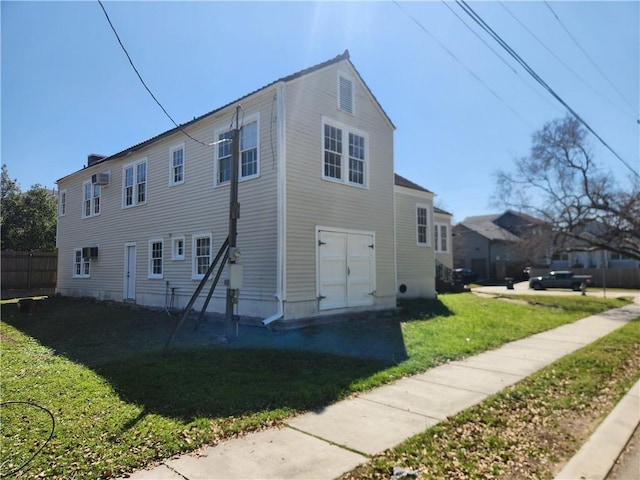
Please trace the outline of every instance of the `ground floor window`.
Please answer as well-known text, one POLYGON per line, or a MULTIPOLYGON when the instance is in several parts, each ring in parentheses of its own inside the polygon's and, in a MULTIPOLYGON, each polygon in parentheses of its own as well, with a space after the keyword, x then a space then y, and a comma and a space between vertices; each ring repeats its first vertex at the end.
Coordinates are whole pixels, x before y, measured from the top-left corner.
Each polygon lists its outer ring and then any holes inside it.
POLYGON ((192 276, 195 279, 201 279, 203 278, 211 263, 212 243, 212 234, 199 234, 193 236, 193 247, 192 249, 193 253, 192 276))
POLYGON ((149 265, 148 278, 163 278, 163 239, 154 239, 149 241, 149 265))
POLYGON ((83 248, 78 248, 74 250, 73 278, 90 278, 90 258, 83 257, 83 248))

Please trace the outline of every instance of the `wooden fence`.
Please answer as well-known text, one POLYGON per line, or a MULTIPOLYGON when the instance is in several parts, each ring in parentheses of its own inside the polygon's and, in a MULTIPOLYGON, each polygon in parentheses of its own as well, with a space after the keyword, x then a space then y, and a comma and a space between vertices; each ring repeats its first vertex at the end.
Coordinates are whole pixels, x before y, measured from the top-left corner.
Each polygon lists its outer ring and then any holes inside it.
POLYGON ((3 290, 16 289, 55 288, 57 279, 57 253, 53 252, 27 252, 3 251, 0 253, 1 263, 1 286, 3 290))
MULTIPOLYGON (((598 287, 606 286, 608 288, 627 288, 640 289, 640 268, 611 268, 607 269, 593 268, 572 268, 571 271, 577 275, 591 275, 592 279, 591 286, 598 287)), ((531 276, 538 276, 549 272, 549 269, 541 269, 535 268, 531 270, 531 276)))

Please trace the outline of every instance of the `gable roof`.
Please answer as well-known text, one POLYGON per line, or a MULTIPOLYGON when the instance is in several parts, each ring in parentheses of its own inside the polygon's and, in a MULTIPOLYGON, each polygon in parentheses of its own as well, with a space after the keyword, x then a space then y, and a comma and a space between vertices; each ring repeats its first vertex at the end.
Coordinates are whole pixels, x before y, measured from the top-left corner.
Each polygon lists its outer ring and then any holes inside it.
POLYGON ((453 214, 438 207, 434 206, 434 208, 433 206, 434 212, 441 214, 452 216, 453 216, 453 214))
POLYGON ((148 146, 161 139, 174 134, 209 116, 213 115, 258 93, 280 82, 289 82, 345 60, 348 61, 353 70, 385 118, 395 130, 395 126, 365 82, 351 61, 349 51, 345 50, 342 54, 326 61, 281 78, 274 81, 216 109, 192 119, 192 120, 157 135, 114 154, 105 157, 91 164, 91 166, 100 164, 128 155, 148 146))
POLYGON ((520 241, 520 238, 505 228, 501 227, 498 222, 502 218, 508 215, 512 215, 520 218, 531 224, 538 224, 545 223, 527 214, 510 210, 508 210, 502 213, 477 216, 466 217, 460 224, 469 229, 481 235, 490 240, 512 241, 510 242, 520 241))
POLYGON ((403 187, 421 191, 429 193, 434 193, 427 189, 405 178, 398 174, 394 174, 395 178, 394 181, 395 185, 403 187))

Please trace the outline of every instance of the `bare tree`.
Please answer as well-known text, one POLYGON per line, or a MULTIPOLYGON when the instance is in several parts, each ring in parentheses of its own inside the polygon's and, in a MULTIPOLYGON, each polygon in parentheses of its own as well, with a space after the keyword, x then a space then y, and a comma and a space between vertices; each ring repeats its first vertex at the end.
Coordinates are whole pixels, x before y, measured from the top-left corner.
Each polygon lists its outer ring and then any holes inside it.
POLYGON ((495 204, 526 212, 548 223, 553 233, 553 241, 558 251, 602 249, 635 259, 640 260, 640 185, 637 177, 631 178, 631 187, 627 192, 616 184, 613 175, 600 169, 594 159, 586 138, 587 132, 577 119, 568 116, 563 119, 550 122, 534 134, 530 155, 515 160, 515 170, 511 172, 501 171, 496 172, 496 191, 493 199, 495 204))

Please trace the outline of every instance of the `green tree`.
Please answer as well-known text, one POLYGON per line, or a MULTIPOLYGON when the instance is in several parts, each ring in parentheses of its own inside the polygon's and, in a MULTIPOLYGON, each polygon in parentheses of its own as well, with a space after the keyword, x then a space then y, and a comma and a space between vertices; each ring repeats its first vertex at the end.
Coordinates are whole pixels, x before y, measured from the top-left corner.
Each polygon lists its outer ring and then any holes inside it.
POLYGON ((2 165, 1 206, 2 213, 1 242, 1 250, 32 251, 55 251, 57 212, 57 202, 55 192, 38 184, 34 185, 26 192, 22 193, 16 180, 12 180, 9 176, 7 166, 2 165))

